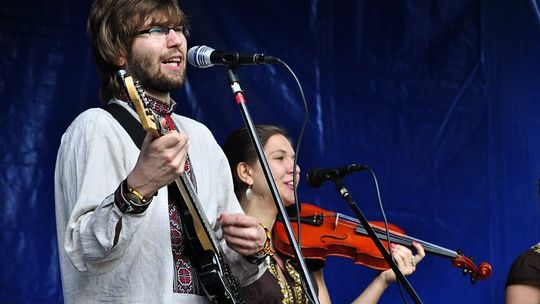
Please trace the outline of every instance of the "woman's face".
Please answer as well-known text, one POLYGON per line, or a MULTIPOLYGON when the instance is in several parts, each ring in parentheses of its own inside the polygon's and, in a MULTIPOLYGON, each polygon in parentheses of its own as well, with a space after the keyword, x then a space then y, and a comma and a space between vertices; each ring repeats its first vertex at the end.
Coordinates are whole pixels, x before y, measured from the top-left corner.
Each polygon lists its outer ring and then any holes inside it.
MULTIPOLYGON (((277 187, 284 205, 287 206, 294 204, 293 171, 295 153, 288 139, 284 136, 280 134, 275 134, 269 138, 264 147, 264 152, 266 157, 277 187)), ((272 200, 272 197, 261 167, 258 161, 257 163, 253 168, 253 178, 254 182, 252 190, 253 190, 255 195, 261 195, 266 199, 272 200)), ((296 174, 297 172, 296 182, 298 183, 300 176, 300 168, 297 166, 296 174)))

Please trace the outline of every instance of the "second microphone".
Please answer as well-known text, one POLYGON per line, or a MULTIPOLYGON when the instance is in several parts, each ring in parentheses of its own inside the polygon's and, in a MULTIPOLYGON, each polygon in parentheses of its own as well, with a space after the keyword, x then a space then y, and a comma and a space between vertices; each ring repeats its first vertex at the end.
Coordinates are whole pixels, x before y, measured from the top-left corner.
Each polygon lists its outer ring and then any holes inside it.
POLYGON ((336 181, 349 174, 365 170, 369 168, 367 165, 357 164, 352 164, 347 166, 338 168, 334 168, 320 169, 319 168, 310 170, 307 174, 307 183, 312 187, 317 187, 321 186, 323 182, 328 181, 336 181))

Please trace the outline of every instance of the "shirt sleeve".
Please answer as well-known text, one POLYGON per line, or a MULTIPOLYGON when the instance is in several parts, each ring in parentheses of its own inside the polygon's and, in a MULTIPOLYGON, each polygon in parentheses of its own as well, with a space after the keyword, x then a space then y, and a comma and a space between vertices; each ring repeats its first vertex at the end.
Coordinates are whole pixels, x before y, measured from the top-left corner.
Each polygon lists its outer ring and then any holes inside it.
POLYGON ((506 287, 517 284, 522 284, 540 286, 540 246, 536 245, 539 247, 534 247, 524 252, 514 260, 507 276, 506 287))
POLYGON ((120 258, 144 219, 144 213, 136 215, 123 214, 114 203, 114 192, 132 169, 134 162, 129 155, 130 151, 125 138, 130 139, 121 126, 105 111, 98 109, 91 109, 80 115, 72 124, 63 136, 57 157, 55 176, 57 220, 58 229, 64 229, 63 246, 67 255, 77 270, 84 271, 103 268, 95 266, 120 258), (122 227, 116 245, 114 243, 117 224, 122 220, 122 227))

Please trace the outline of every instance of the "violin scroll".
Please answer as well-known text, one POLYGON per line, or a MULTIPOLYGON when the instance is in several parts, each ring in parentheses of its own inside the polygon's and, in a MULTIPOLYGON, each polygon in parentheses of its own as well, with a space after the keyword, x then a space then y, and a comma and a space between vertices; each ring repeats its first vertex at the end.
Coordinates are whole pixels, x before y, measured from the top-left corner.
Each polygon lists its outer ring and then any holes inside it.
POLYGON ((490 277, 492 270, 491 265, 483 261, 478 268, 473 261, 473 257, 469 258, 464 255, 462 250, 457 250, 457 257, 452 259, 452 266, 463 269, 463 276, 470 275, 471 277, 471 283, 474 284, 479 280, 484 280, 490 277))

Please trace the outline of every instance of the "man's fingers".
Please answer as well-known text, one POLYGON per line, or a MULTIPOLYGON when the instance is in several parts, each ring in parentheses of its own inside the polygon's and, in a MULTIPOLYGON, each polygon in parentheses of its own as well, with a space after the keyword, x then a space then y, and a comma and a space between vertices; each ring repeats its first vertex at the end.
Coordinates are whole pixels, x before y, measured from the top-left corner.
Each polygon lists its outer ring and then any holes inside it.
POLYGON ((146 134, 141 147, 141 150, 150 145, 150 144, 155 138, 155 136, 150 132, 146 132, 146 134))
POLYGON ((240 249, 248 251, 258 250, 259 245, 253 240, 248 240, 244 238, 238 237, 228 234, 224 235, 224 236, 226 240, 230 247, 234 247, 236 249, 240 249))
POLYGON ((254 227, 258 226, 258 221, 255 217, 251 216, 246 216, 248 215, 237 213, 239 214, 221 214, 219 218, 219 220, 223 228, 224 227, 232 226, 239 227, 254 227))

